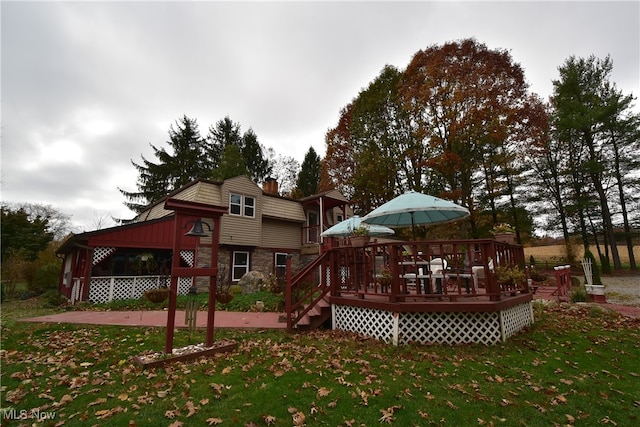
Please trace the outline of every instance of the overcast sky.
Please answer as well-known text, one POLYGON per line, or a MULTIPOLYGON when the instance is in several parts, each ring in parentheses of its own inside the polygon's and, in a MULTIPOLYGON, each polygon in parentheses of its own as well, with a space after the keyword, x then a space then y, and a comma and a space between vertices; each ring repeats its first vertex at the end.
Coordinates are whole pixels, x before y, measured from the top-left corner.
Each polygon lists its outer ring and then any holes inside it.
POLYGON ((614 64, 613 79, 624 93, 638 96, 640 81, 640 5, 639 1, 613 2, 452 2, 216 2, 212 1, 170 2, 17 2, 1 1, 2 193, 2 201, 49 204, 71 216, 77 231, 94 229, 95 220, 106 213, 121 218, 133 218, 117 188, 135 191, 137 174, 130 160, 140 162, 142 155, 154 161, 149 145, 166 146, 168 128, 182 115, 197 119, 203 137, 211 126, 227 115, 245 131, 252 127, 262 145, 301 161, 311 145, 321 156, 325 155, 324 133, 336 124, 340 110, 378 75, 386 63, 404 69, 418 50, 471 36, 492 49, 506 49, 523 68, 531 90, 546 99, 552 92, 552 80, 558 78, 557 68, 571 55, 581 57, 610 55, 614 64))

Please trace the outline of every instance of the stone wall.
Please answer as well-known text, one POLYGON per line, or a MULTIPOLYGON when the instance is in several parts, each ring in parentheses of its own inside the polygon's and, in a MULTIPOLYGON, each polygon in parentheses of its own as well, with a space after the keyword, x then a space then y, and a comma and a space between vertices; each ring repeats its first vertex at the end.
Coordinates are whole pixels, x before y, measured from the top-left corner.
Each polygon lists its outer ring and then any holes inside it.
MULTIPOLYGON (((281 252, 270 249, 261 248, 257 248, 250 252, 250 265, 251 271, 258 271, 262 273, 266 276, 273 273, 275 252, 281 252)), ((231 250, 225 247, 219 249, 218 260, 219 271, 226 267, 227 278, 229 277, 231 268, 231 250)), ((312 261, 315 257, 306 256, 302 257, 299 253, 292 253, 292 272, 294 275, 305 265, 312 261)), ((211 248, 199 247, 197 257, 197 266, 202 267, 210 263, 211 255, 211 248)), ((197 286, 200 292, 208 290, 208 282, 207 278, 201 277, 197 279, 197 286)))

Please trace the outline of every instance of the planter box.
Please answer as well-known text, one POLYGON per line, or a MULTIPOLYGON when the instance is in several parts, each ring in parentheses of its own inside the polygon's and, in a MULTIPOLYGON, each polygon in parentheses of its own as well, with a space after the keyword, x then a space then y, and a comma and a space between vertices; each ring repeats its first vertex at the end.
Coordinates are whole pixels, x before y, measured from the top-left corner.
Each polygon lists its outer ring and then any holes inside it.
MULTIPOLYGON (((209 357, 217 353, 233 351, 237 345, 236 341, 224 340, 209 347, 192 351, 187 351, 181 354, 164 355, 163 353, 157 353, 153 355, 138 355, 134 358, 138 364, 142 366, 142 369, 159 367, 176 362, 185 362, 194 360, 203 357, 209 357)), ((179 353, 181 349, 174 349, 174 353, 179 353)))
POLYGON ((589 298, 588 297, 589 302, 606 303, 605 289, 605 285, 585 285, 585 288, 589 298))

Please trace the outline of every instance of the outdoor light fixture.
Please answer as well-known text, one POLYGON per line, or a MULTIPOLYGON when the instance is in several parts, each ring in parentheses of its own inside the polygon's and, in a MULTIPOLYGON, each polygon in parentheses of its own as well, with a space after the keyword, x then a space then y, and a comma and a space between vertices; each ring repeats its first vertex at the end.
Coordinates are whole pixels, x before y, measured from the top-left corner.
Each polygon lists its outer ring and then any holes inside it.
POLYGON ((193 221, 189 221, 183 228, 190 224, 193 224, 191 230, 186 233, 185 236, 204 237, 208 237, 208 236, 203 229, 203 224, 207 226, 210 232, 211 231, 211 227, 208 223, 204 222, 200 219, 198 219, 193 221))

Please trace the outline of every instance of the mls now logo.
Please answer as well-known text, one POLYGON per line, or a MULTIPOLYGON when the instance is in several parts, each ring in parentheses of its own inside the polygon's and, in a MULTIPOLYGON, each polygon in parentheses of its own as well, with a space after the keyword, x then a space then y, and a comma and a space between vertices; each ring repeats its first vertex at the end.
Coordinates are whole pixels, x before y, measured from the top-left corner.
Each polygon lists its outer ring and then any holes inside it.
POLYGON ((52 420, 56 418, 56 413, 52 411, 40 411, 39 409, 27 410, 17 410, 12 407, 8 408, 4 408, 0 409, 1 413, 1 418, 7 420, 36 420, 40 422, 48 420, 52 420))

